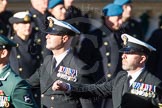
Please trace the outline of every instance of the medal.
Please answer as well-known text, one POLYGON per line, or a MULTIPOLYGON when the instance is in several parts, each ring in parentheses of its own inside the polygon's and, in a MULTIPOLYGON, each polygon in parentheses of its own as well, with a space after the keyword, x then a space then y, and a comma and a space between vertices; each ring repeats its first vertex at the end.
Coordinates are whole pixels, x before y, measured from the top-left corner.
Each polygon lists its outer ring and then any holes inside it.
POLYGON ((5 107, 8 108, 10 105, 8 101, 5 101, 4 104, 5 107))

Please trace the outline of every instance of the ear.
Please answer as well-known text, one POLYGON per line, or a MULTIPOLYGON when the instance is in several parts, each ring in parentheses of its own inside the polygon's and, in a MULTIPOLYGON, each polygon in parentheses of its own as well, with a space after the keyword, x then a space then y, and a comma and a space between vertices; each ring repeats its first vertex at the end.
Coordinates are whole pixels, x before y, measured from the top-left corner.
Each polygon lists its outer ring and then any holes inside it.
POLYGON ((146 55, 143 55, 142 54, 140 63, 145 63, 147 59, 146 55))
POLYGON ((71 38, 67 35, 64 35, 62 38, 62 39, 64 43, 66 42, 71 38))
POLYGON ((2 57, 0 58, 4 58, 7 57, 9 52, 8 51, 7 49, 3 49, 0 56, 2 57))

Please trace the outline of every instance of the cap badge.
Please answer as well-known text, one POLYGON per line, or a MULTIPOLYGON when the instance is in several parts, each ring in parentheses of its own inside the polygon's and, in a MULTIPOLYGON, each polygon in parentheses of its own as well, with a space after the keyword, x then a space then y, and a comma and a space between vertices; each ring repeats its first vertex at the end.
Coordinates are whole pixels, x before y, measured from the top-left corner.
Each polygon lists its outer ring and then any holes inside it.
POLYGON ((123 45, 126 46, 127 46, 128 42, 128 40, 127 36, 124 35, 122 38, 123 42, 123 45))
POLYGON ((25 23, 26 22, 29 22, 30 20, 30 18, 27 14, 24 18, 25 23))
POLYGON ((50 18, 49 19, 49 26, 51 29, 54 25, 54 21, 50 18))

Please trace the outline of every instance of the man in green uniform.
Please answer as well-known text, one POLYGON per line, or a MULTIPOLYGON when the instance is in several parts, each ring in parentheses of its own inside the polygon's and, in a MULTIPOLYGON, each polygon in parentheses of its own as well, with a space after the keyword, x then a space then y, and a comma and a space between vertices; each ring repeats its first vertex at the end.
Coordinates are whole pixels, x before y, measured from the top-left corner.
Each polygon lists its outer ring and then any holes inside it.
POLYGON ((8 39, 8 38, 2 35, 0 35, 0 107, 3 108, 37 108, 37 105, 36 105, 31 93, 30 88, 27 82, 19 77, 11 68, 8 62, 10 51, 12 47, 16 46, 16 44, 8 39))

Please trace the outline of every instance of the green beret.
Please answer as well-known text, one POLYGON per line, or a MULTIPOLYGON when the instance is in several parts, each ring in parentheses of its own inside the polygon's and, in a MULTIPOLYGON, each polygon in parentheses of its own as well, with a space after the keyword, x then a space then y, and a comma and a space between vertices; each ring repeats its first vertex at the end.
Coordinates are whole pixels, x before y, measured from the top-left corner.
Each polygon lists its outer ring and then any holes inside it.
POLYGON ((17 44, 7 38, 6 36, 0 35, 0 49, 5 49, 11 47, 15 47, 16 45, 17 44))

